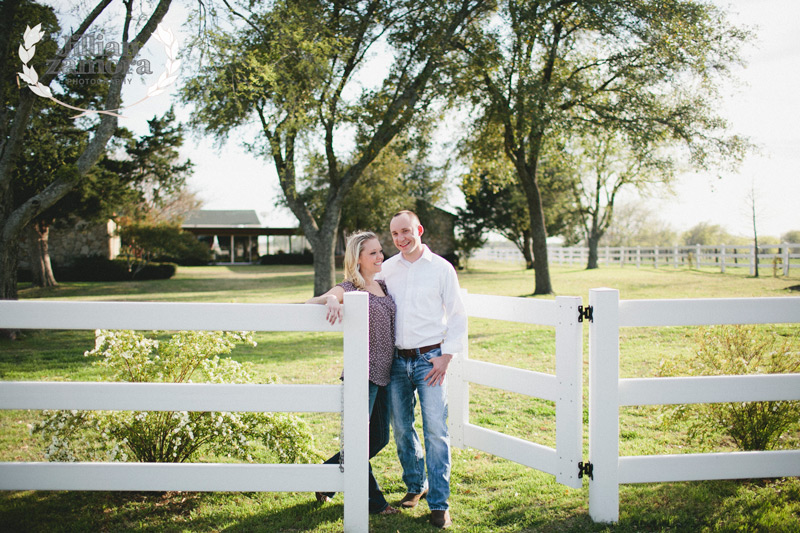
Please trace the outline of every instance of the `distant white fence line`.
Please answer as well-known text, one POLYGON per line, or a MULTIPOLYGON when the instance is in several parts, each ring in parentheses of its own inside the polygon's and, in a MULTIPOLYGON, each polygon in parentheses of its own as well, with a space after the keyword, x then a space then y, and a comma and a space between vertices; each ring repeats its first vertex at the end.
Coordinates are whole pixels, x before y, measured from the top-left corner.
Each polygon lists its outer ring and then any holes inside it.
MULTIPOLYGON (((751 274, 755 273, 756 258, 760 269, 774 270, 788 276, 791 269, 800 269, 800 244, 784 243, 777 245, 759 245, 757 257, 754 245, 704 245, 657 247, 598 247, 598 265, 606 265, 662 268, 661 267, 719 268, 723 274, 727 268, 748 268, 751 274)), ((562 265, 586 265, 589 253, 588 247, 570 247, 548 246, 548 258, 551 263, 562 265)), ((507 261, 523 261, 523 255, 515 248, 483 248, 475 253, 473 257, 477 259, 507 261)))
MULTIPOLYGON (((791 476, 800 476, 800 450, 628 457, 619 457, 619 410, 620 406, 741 401, 800 400, 800 374, 786 375, 619 379, 620 327, 650 327, 690 325, 800 323, 800 297, 769 298, 620 301, 616 289, 593 289, 585 309, 577 296, 546 300, 465 294, 468 316, 548 326, 555 328, 555 376, 470 359, 467 353, 453 360, 449 373, 450 425, 453 446, 479 449, 554 475, 559 483, 579 488, 585 473, 589 478, 589 508, 592 519, 603 523, 619 520, 619 483, 791 476), (469 422, 469 382, 549 400, 556 404, 556 449, 476 426, 469 422), (589 460, 583 464, 582 323, 589 321, 589 460)), ((307 305, 23 301, 0 301, 0 328, 279 331, 342 331, 344 335, 344 368, 349 378, 341 385, 258 385, 38 382, 0 382, 0 409, 31 409, 342 412, 345 450, 344 472, 336 465, 93 463, 0 463, 0 490, 47 490, 332 491, 344 493, 344 525, 346 531, 368 531, 367 483, 368 447, 367 359, 368 349, 366 294, 345 294, 346 314, 342 325, 330 326, 324 318, 324 307, 307 305)))

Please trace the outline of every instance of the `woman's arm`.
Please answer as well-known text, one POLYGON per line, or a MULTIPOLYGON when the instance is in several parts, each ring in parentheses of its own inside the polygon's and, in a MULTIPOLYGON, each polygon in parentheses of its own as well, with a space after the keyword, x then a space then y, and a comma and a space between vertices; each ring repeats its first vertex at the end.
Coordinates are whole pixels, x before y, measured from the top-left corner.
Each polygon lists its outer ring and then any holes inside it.
POLYGON ((339 286, 335 286, 322 295, 310 299, 305 303, 310 304, 319 304, 326 305, 327 309, 327 320, 332 324, 336 323, 337 318, 340 323, 343 316, 343 308, 342 306, 344 293, 344 289, 339 286))

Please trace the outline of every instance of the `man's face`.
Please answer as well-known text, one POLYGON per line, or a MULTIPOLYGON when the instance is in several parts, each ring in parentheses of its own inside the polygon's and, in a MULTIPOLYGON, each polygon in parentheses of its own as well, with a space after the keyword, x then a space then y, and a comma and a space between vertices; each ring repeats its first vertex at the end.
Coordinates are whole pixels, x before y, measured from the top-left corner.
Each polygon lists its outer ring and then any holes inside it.
POLYGON ((410 216, 404 213, 393 218, 390 223, 390 230, 394 244, 404 257, 416 259, 416 256, 422 251, 421 244, 422 227, 410 216))

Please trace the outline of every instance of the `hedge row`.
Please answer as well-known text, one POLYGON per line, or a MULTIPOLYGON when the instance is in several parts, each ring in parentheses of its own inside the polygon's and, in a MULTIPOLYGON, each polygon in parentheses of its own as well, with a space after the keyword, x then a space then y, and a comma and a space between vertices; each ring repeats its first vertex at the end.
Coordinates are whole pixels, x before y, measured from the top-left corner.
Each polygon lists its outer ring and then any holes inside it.
MULTIPOLYGON (((124 259, 109 260, 101 257, 82 257, 77 259, 71 265, 53 265, 53 272, 57 281, 135 281, 147 280, 170 279, 176 272, 178 266, 174 263, 149 263, 143 266, 135 264, 131 265, 124 259)), ((30 271, 21 270, 18 276, 18 282, 32 281, 30 271)))

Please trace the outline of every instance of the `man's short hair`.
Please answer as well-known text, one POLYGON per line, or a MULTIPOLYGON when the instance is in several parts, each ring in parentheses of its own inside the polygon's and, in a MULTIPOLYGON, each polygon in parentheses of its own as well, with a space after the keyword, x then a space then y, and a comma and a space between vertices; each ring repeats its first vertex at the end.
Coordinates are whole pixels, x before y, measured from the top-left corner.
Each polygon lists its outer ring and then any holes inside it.
POLYGON ((415 212, 408 210, 401 210, 393 215, 392 219, 402 215, 407 215, 411 218, 412 224, 416 221, 416 225, 422 225, 419 216, 415 212))

